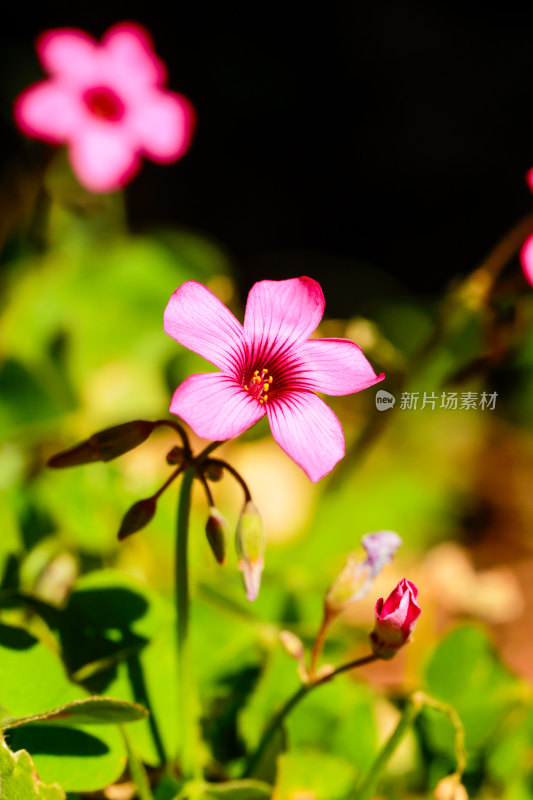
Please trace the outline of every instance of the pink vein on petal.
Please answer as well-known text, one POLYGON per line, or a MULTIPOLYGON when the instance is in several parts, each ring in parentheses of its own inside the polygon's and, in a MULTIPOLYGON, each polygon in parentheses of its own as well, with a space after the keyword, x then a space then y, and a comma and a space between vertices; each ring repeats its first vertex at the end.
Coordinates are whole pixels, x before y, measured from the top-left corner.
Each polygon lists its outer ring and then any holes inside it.
POLYGON ((245 313, 244 328, 246 339, 251 349, 252 359, 256 364, 275 354, 276 349, 284 349, 298 342, 304 341, 315 330, 323 316, 325 302, 321 286, 314 279, 303 277, 279 281, 266 280, 255 283, 249 293, 245 313))
POLYGON ((200 355, 237 380, 242 378, 245 358, 242 326, 235 317, 211 291, 197 281, 188 281, 181 285, 172 295, 164 313, 164 331, 184 346, 200 355))
POLYGON ((295 355, 301 360, 293 372, 293 386, 323 393, 329 395, 345 395, 363 390, 383 380, 384 374, 377 375, 359 346, 348 339, 311 339, 296 349, 295 355))
POLYGON ((197 374, 189 377, 175 390, 170 406, 170 411, 185 421, 197 435, 204 439, 224 440, 236 437, 253 425, 265 414, 265 408, 261 405, 231 378, 219 372, 197 374))
POLYGON ((300 391, 288 391, 266 406, 273 437, 285 451, 306 473, 312 482, 316 482, 331 470, 344 455, 345 450, 342 426, 334 413, 316 394, 300 391))

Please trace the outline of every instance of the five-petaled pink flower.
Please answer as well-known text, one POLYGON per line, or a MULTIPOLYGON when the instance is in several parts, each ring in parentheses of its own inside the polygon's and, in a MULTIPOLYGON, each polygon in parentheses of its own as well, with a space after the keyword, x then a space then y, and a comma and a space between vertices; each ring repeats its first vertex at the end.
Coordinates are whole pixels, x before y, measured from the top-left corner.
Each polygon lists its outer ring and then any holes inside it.
POLYGON ((408 642, 421 611, 417 601, 418 588, 411 582, 403 578, 385 601, 381 597, 377 602, 375 609, 376 620, 374 629, 370 637, 374 653, 381 658, 387 659, 393 657, 399 648, 408 642))
POLYGON ((172 295, 164 314, 164 331, 183 345, 204 357, 222 371, 190 376, 176 389, 169 410, 180 417, 202 438, 224 440, 238 436, 266 414, 276 441, 295 462, 302 467, 312 481, 317 481, 330 471, 344 455, 344 438, 341 424, 333 412, 314 392, 321 392, 330 395, 346 395, 362 390, 382 380, 384 375, 377 376, 359 347, 351 341, 343 339, 309 339, 323 317, 324 297, 319 283, 306 276, 282 281, 265 280, 255 284, 249 293, 243 325, 205 286, 194 281, 185 282, 172 295))
POLYGON ((123 23, 110 28, 99 43, 82 31, 68 28, 49 31, 40 36, 37 42, 37 50, 41 63, 51 77, 31 86, 18 97, 15 104, 15 120, 25 134, 57 144, 67 143, 73 172, 84 186, 94 192, 113 191, 125 185, 138 170, 142 154, 160 163, 168 163, 181 157, 189 145, 194 116, 191 106, 184 97, 163 88, 166 81, 166 68, 154 52, 149 34, 141 27, 132 23, 123 23))

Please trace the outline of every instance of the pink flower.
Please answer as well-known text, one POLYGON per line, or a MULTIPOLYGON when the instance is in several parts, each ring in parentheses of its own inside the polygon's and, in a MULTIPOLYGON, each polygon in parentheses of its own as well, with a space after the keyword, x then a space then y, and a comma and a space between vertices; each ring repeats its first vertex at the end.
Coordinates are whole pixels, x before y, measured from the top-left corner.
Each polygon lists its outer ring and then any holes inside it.
POLYGON ((166 79, 166 69, 154 52, 149 34, 141 27, 132 23, 122 23, 109 29, 99 44, 83 31, 68 28, 49 31, 40 36, 37 42, 37 50, 41 63, 51 77, 27 88, 16 100, 14 112, 17 125, 25 134, 57 144, 67 143, 73 171, 84 186, 93 192, 109 192, 124 186, 139 169, 141 154, 161 163, 169 163, 183 155, 189 144, 193 123, 193 109, 183 96, 163 89, 166 79))
POLYGON ((526 278, 531 285, 533 285, 533 233, 526 240, 523 245, 520 252, 520 260, 523 271, 526 278))
POLYGON ((394 590, 385 601, 381 597, 377 602, 375 609, 376 618, 375 627, 370 637, 374 653, 379 657, 386 659, 393 657, 397 651, 409 640, 421 610, 417 602, 418 590, 414 584, 406 579, 402 579, 394 590))
POLYGON ((169 410, 180 417, 202 438, 224 440, 238 436, 267 414, 275 441, 302 468, 313 482, 323 478, 344 455, 344 438, 339 419, 314 392, 336 395, 345 395, 364 389, 382 380, 384 375, 377 376, 359 347, 351 341, 342 339, 308 339, 320 322, 324 309, 324 296, 318 283, 309 277, 280 281, 262 281, 255 284, 249 293, 243 326, 206 287, 194 281, 185 282, 172 295, 164 314, 164 331, 183 345, 204 357, 222 371, 190 376, 176 389, 169 410))

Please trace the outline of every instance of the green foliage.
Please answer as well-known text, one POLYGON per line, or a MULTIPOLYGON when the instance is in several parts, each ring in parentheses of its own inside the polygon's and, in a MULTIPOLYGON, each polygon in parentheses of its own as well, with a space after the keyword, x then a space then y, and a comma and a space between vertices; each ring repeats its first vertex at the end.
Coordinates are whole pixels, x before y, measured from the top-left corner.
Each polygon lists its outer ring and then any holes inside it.
MULTIPOLYGON (((11 750, 27 749, 44 784, 37 782, 29 755, 2 748, 1 800, 59 800, 67 792, 98 791, 119 778, 127 766, 143 798, 203 800, 291 800, 297 791, 322 800, 351 800, 397 716, 396 702, 383 699, 392 685, 396 693, 403 678, 457 709, 466 731, 468 788, 472 796, 531 799, 533 724, 530 694, 499 658, 481 626, 455 628, 433 648, 433 618, 438 616, 429 573, 415 561, 438 541, 465 536, 463 498, 474 496, 480 482, 478 460, 497 425, 499 412, 395 411, 392 425, 374 409, 372 390, 330 402, 345 427, 348 454, 329 479, 311 488, 299 484, 285 457, 272 463, 268 425, 257 425, 229 455, 245 459, 257 448, 253 485, 254 501, 261 492, 268 543, 263 587, 257 603, 247 604, 232 551, 223 569, 215 565, 205 541, 206 506, 200 493, 194 498, 190 544, 192 571, 192 660, 202 711, 203 764, 208 778, 185 788, 177 768, 181 744, 177 720, 173 549, 175 497, 162 496, 151 523, 119 545, 116 532, 127 509, 156 490, 170 473, 163 456, 175 442, 158 430, 135 451, 111 462, 52 472, 44 469, 46 458, 104 428, 137 417, 153 419, 166 415, 171 391, 190 373, 212 368, 162 334, 162 312, 173 289, 190 277, 210 284, 235 301, 227 260, 216 247, 195 235, 173 232, 130 237, 123 231, 119 198, 84 199, 82 214, 52 202, 48 248, 6 265, 0 322, 0 531, 0 722, 11 750), (299 685, 294 662, 279 647, 278 632, 289 627, 310 647, 318 625, 324 591, 365 532, 388 528, 398 531, 406 543, 383 578, 387 583, 416 571, 423 613, 414 644, 391 665, 377 665, 373 678, 342 675, 303 698, 274 737, 250 780, 240 780, 271 718, 299 685), (365 431, 374 447, 357 455, 353 447, 365 431), (268 515, 286 494, 282 519, 268 515), (285 524, 298 510, 299 528, 285 524)), ((503 416, 517 424, 531 424, 531 333, 516 342, 508 363, 489 375, 473 373, 458 387, 445 383, 484 350, 486 317, 474 307, 457 311, 443 321, 450 334, 411 379, 410 390, 474 389, 499 379, 503 416)), ((447 717, 425 708, 407 744, 409 750, 391 761, 381 790, 387 798, 398 798, 402 786, 421 797, 456 766, 453 733, 447 717)), ((393 384, 430 335, 433 315, 427 305, 397 292, 374 315, 372 363, 383 364, 393 384)), ((353 616, 333 626, 323 660, 338 663, 366 650, 378 588, 353 616)), ((243 504, 226 477, 211 487, 222 512, 234 528, 243 504)), ((533 307, 526 297, 521 313, 530 325, 533 307)), ((335 335, 348 335, 345 324, 335 320, 335 335)))
POLYGON ((27 749, 33 756, 38 771, 44 781, 57 782, 68 791, 93 791, 116 779, 121 773, 126 763, 124 747, 118 730, 103 725, 142 719, 147 713, 142 707, 99 697, 90 697, 86 691, 69 680, 58 656, 43 643, 22 629, 0 624, 0 690, 3 709, 0 723, 6 730, 11 749, 27 749))
POLYGON ((0 800, 64 800, 65 794, 58 785, 46 785, 36 776, 35 767, 28 753, 24 751, 12 752, 3 741, 0 741, 0 800))

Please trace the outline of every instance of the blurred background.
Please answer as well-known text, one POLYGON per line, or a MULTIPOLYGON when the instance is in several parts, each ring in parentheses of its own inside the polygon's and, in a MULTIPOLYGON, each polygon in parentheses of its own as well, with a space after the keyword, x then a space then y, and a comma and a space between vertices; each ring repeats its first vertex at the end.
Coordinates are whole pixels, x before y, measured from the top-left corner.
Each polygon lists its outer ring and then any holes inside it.
MULTIPOLYGON (((375 601, 405 576, 418 584, 423 611, 413 643, 395 659, 325 689, 295 713, 290 730, 293 752, 283 763, 279 799, 291 798, 297 775, 310 773, 302 753, 318 757, 317 797, 334 800, 368 764, 397 717, 404 691, 420 686, 458 707, 467 728, 469 791, 488 797, 531 798, 533 644, 530 636, 533 601, 533 299, 518 264, 516 235, 507 257, 482 265, 498 240, 533 210, 525 175, 533 163, 533 9, 512 4, 398 2, 331 3, 314 11, 273 3, 260 9, 239 4, 185 5, 168 11, 141 3, 69 4, 10 8, 0 36, 2 149, 0 195, 0 575, 6 598, 20 592, 77 615, 77 646, 64 626, 59 636, 71 675, 139 635, 151 643, 144 665, 148 686, 169 684, 168 626, 171 593, 174 496, 164 495, 151 526, 119 545, 115 534, 131 503, 154 492, 169 473, 164 458, 175 440, 165 432, 116 462, 51 473, 45 467, 47 457, 105 427, 131 419, 165 417, 174 387, 206 364, 162 332, 162 314, 172 290, 191 277, 206 283, 241 319, 248 290, 255 280, 310 275, 323 285, 327 312, 318 334, 355 339, 386 380, 379 386, 397 397, 394 411, 377 411, 374 390, 329 402, 346 430, 347 455, 331 476, 314 486, 277 446, 263 423, 220 451, 246 478, 267 525, 268 549, 262 594, 253 607, 245 602, 233 554, 224 568, 214 566, 203 533, 207 508, 201 492, 195 497, 193 551, 198 672, 205 712, 205 733, 215 776, 221 763, 237 765, 276 702, 287 696, 296 681, 291 663, 277 646, 276 631, 288 627, 310 643, 319 623, 323 593, 366 532, 391 528, 401 535, 405 545, 366 598, 336 625, 325 657, 335 662, 364 653, 375 601), (130 18, 147 27, 169 71, 169 87, 188 96, 198 113, 198 125, 191 149, 179 163, 164 167, 147 162, 123 195, 91 195, 75 184, 62 151, 22 138, 10 116, 14 96, 42 75, 32 44, 40 30, 77 26, 99 38, 112 23, 130 18), (442 392, 497 393, 495 409, 441 409, 442 392), (436 408, 401 409, 401 392, 436 393, 436 408), (114 592, 128 612, 104 626, 114 592), (80 601, 86 592, 104 592, 92 607, 80 601)), ((451 738, 445 724, 429 712, 393 768, 396 785, 421 794, 455 766, 451 738)), ((160 739, 141 727, 136 742, 146 763, 155 766, 176 737, 171 723, 162 722, 160 739)), ((228 476, 212 490, 230 525, 236 524, 242 498, 228 476)), ((91 689, 131 698, 123 674, 98 670, 91 689)), ((59 781, 56 762, 50 755, 38 768, 59 781)), ((19 620, 20 608, 5 607, 5 620, 19 620)), ((24 611, 24 622, 37 632, 33 609, 24 611)), ((164 714, 165 696, 151 700, 164 714)))

